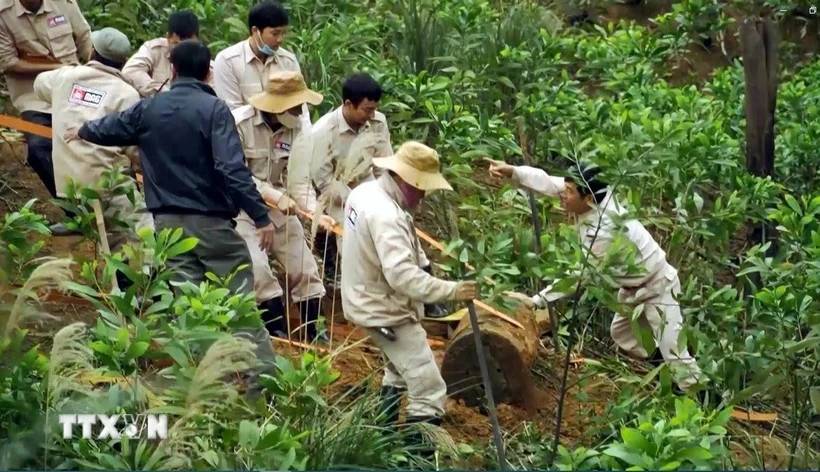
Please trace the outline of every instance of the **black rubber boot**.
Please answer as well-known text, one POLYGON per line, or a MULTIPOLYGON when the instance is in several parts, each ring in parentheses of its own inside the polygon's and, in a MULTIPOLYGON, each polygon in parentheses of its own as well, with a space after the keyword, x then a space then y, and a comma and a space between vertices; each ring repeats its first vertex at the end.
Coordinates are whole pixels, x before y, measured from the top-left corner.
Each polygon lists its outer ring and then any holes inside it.
POLYGON ((384 419, 384 423, 387 428, 395 429, 397 425, 399 417, 400 405, 402 397, 407 389, 391 386, 382 386, 380 392, 381 404, 381 413, 384 419))
POLYGON ((421 432, 416 425, 419 423, 425 423, 441 427, 442 421, 442 417, 426 416, 416 416, 412 417, 408 417, 404 425, 412 428, 407 437, 407 446, 418 453, 417 454, 425 458, 429 459, 433 458, 435 451, 435 446, 427 442, 421 432))
POLYGON ((302 324, 306 326, 307 339, 307 343, 311 343, 315 341, 322 343, 326 343, 330 340, 324 332, 319 333, 318 325, 318 321, 321 311, 321 298, 317 297, 299 302, 298 307, 302 324))
POLYGON ((276 297, 259 304, 259 309, 263 311, 261 315, 264 324, 269 334, 276 337, 287 339, 287 324, 285 318, 286 314, 283 302, 282 297, 276 297))
MULTIPOLYGON (((442 318, 448 316, 450 313, 450 311, 446 305, 442 303, 438 303, 434 304, 424 304, 425 316, 429 318, 442 318)), ((426 272, 432 276, 433 274, 432 270, 432 266, 428 266, 421 268, 426 272)))
POLYGON ((338 287, 339 277, 336 263, 338 258, 338 254, 337 241, 335 235, 326 232, 320 229, 316 234, 314 245, 314 249, 322 260, 323 264, 323 281, 326 286, 333 288, 338 287))

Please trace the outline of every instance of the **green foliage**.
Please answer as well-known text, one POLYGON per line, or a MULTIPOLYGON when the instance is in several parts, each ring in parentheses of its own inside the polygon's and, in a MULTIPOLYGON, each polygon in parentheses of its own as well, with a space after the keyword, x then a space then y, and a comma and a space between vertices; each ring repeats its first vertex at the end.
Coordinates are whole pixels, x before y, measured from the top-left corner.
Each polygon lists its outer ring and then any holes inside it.
MULTIPOLYGON (((640 219, 666 251, 668 259, 680 272, 685 329, 679 345, 690 345, 710 384, 731 405, 778 407, 789 419, 775 426, 775 433, 789 438, 792 456, 817 436, 810 423, 818 408, 818 301, 820 297, 820 201, 816 155, 820 68, 816 63, 784 64, 777 105, 775 175, 764 180, 746 172, 743 69, 735 62, 699 79, 697 85, 676 85, 693 49, 709 49, 716 56, 736 27, 726 1, 692 0, 672 2, 645 26, 627 21, 571 28, 541 2, 410 0, 350 1, 288 0, 292 23, 284 46, 296 52, 308 83, 326 97, 313 119, 339 105, 342 79, 353 70, 370 71, 387 90, 379 108, 388 116, 394 146, 410 138, 436 147, 457 193, 431 196, 416 219, 446 244, 448 255, 436 262, 441 275, 480 279, 483 298, 497 301, 503 290, 535 291, 556 280, 570 293, 583 281, 587 288, 578 301, 557 302, 559 344, 581 339, 586 348, 607 340, 611 312, 621 310, 612 287, 615 267, 632 272, 632 248, 618 244, 593 270, 572 227, 553 211, 558 203, 545 200, 536 211, 545 228, 537 242, 524 192, 488 186, 479 160, 487 155, 521 165, 525 159, 560 176, 571 162, 583 160, 598 164, 631 215, 640 219), (748 242, 746 228, 765 224, 777 227, 777 244, 748 242)), ((21 344, 27 334, 16 325, 3 333, 0 403, 16 451, 9 465, 111 468, 255 468, 406 467, 420 462, 398 437, 376 429, 374 395, 326 397, 326 387, 337 378, 330 358, 278 359, 279 375, 262 380, 277 402, 271 407, 244 403, 233 386, 200 388, 211 402, 199 403, 189 386, 202 384, 201 365, 213 348, 226 348, 223 334, 259 319, 252 296, 231 295, 220 280, 169 287, 168 257, 192 249, 195 241, 169 232, 139 234, 141 243, 81 268, 82 281, 63 286, 92 303, 100 319, 82 334, 92 372, 140 379, 154 373, 171 385, 156 388, 144 381, 105 390, 111 409, 164 408, 178 419, 174 451, 142 442, 112 446, 83 441, 67 445, 51 433, 48 445, 27 442, 25 424, 46 428, 38 415, 54 406, 44 385, 51 360, 21 344), (117 268, 135 283, 124 293, 106 289, 117 268)), ((587 443, 548 448, 552 439, 526 427, 509 444, 521 467, 555 466, 561 470, 593 469, 727 468, 725 409, 715 413, 672 395, 670 371, 665 365, 638 375, 634 364, 605 357, 588 363, 587 374, 617 378, 620 392, 603 414, 591 419, 587 443)), ((190 7, 201 18, 202 36, 214 52, 247 37, 246 15, 252 1, 79 1, 93 27, 115 26, 130 36, 134 47, 164 33, 169 12, 190 7)), ((46 225, 28 206, 5 217, 0 233, 3 283, 24 281, 32 274, 46 225)), ((96 240, 91 203, 106 200, 105 192, 126 192, 114 172, 92 190, 74 187, 60 204, 78 214, 69 226, 96 240)), ((794 6, 778 0, 733 3, 732 8, 776 9, 794 6)), ((613 1, 573 0, 574 7, 605 8, 613 1)), ((236 345, 236 366, 250 364, 236 345)), ((101 397, 73 392, 90 403, 101 397)), ((3 304, 19 292, 3 291, 3 304)))

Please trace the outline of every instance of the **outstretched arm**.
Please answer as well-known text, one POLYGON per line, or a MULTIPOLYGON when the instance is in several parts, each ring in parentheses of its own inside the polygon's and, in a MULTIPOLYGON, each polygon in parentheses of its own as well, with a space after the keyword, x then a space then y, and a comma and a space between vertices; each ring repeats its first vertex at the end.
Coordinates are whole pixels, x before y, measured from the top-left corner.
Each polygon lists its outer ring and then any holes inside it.
POLYGON ((84 140, 102 146, 116 146, 121 147, 138 145, 141 128, 140 124, 145 101, 139 101, 124 111, 110 114, 96 120, 87 122, 78 130, 78 136, 84 140))
POLYGON ((513 166, 502 161, 492 160, 494 159, 484 159, 490 163, 489 173, 492 177, 501 177, 510 179, 516 185, 533 191, 544 196, 557 197, 565 190, 565 182, 563 178, 552 176, 540 169, 528 166, 513 166))

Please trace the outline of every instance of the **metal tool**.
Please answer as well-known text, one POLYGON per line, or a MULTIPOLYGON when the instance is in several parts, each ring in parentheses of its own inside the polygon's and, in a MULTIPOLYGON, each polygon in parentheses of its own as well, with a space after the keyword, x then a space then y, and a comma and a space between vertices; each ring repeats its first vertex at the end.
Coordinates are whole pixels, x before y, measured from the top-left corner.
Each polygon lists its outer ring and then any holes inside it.
POLYGON ((505 458, 504 447, 501 434, 497 411, 494 401, 487 363, 475 306, 473 302, 469 301, 467 306, 476 347, 476 351, 488 405, 487 405, 493 429, 493 437, 496 449, 499 466, 501 470, 508 470, 509 468, 505 458))
POLYGON ((386 327, 379 327, 381 328, 377 328, 377 331, 388 340, 392 342, 396 341, 397 337, 394 330, 392 328, 386 327))

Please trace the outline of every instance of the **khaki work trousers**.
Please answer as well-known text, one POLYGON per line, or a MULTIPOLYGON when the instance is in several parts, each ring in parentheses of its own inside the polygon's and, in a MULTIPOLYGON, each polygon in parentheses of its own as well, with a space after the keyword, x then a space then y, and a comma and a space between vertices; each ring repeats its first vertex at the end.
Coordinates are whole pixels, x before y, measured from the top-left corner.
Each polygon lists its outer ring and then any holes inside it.
POLYGON ((396 335, 396 341, 388 340, 374 328, 366 330, 372 340, 381 350, 387 362, 382 385, 406 389, 408 393, 407 417, 443 417, 447 387, 436 363, 433 353, 427 341, 427 334, 420 323, 408 323, 392 328, 396 335))
MULTIPOLYGON (((273 256, 285 270, 285 277, 290 290, 290 301, 297 303, 302 301, 325 296, 326 291, 322 282, 316 262, 308 246, 301 221, 295 215, 287 216, 287 222, 279 227, 275 225, 273 256)), ((255 225, 243 211, 236 219, 236 230, 246 244, 252 261, 256 301, 260 303, 282 296, 284 292, 271 267, 267 252, 259 247, 259 239, 255 225)))
MULTIPOLYGON (((682 317, 680 307, 676 299, 681 290, 679 278, 671 268, 666 274, 660 276, 658 280, 653 280, 644 288, 637 290, 628 290, 622 289, 619 293, 619 301, 624 304, 633 306, 644 304, 643 311, 637 320, 640 329, 647 329, 652 333, 657 347, 665 360, 674 371, 680 371, 676 381, 683 391, 698 383, 701 373, 694 357, 689 353, 687 348, 678 349, 678 342, 682 327, 682 317)), ((646 359, 649 355, 632 329, 631 315, 616 314, 610 328, 611 335, 616 344, 631 356, 646 359)))
MULTIPOLYGON (((183 237, 196 237, 199 241, 197 246, 190 251, 173 257, 168 260, 169 265, 177 270, 172 278, 177 281, 189 281, 198 284, 206 280, 205 274, 210 271, 219 277, 224 277, 232 273, 240 264, 249 266, 236 274, 230 285, 232 291, 238 293, 249 293, 253 290, 254 282, 253 273, 250 268, 251 260, 246 244, 234 228, 233 220, 196 214, 184 215, 154 214, 157 231, 167 228, 183 228, 183 237)), ((256 347, 256 356, 263 366, 254 374, 265 373, 271 375, 275 373, 275 355, 269 335, 260 318, 259 328, 245 328, 237 330, 237 336, 253 342, 256 347)))

